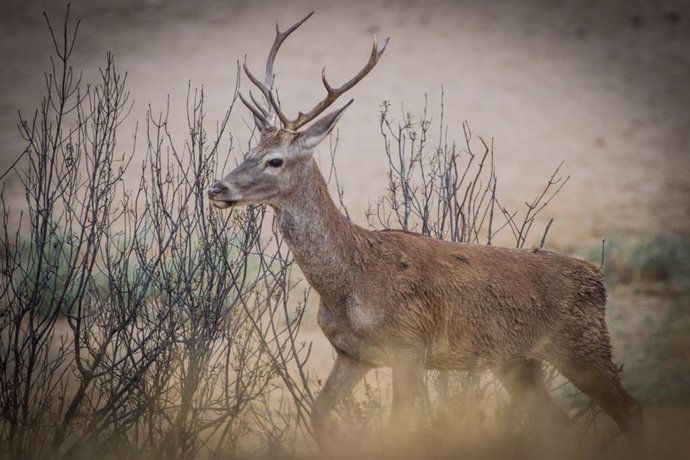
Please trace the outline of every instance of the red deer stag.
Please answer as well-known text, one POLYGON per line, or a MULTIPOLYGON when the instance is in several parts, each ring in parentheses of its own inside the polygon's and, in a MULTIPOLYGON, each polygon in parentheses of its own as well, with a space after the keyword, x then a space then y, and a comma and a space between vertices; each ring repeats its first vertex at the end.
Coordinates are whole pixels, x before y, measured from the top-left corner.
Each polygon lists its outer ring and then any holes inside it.
POLYGON ((313 109, 290 120, 282 111, 273 89, 273 64, 282 42, 312 14, 281 33, 276 25, 276 37, 268 57, 263 81, 257 79, 244 64, 245 74, 261 92, 265 103, 239 96, 252 113, 261 138, 256 146, 247 152, 243 162, 207 192, 217 209, 241 205, 267 204, 274 209, 282 233, 310 285, 321 295, 317 322, 337 353, 335 365, 312 408, 312 422, 318 439, 328 432, 329 413, 371 368, 386 366, 393 368, 393 413, 396 420, 408 414, 418 389, 422 369, 492 370, 517 402, 538 401, 550 416, 562 420, 566 416, 550 396, 542 378, 541 361, 549 362, 612 417, 630 440, 641 439, 642 407, 622 386, 613 359, 605 317, 606 292, 599 269, 586 262, 547 251, 521 250, 474 244, 453 243, 403 231, 370 231, 353 224, 335 207, 313 155, 314 148, 331 132, 349 103, 300 130, 374 69, 389 40, 374 44, 369 60, 359 73, 340 87, 333 87, 322 73, 326 95, 313 109))

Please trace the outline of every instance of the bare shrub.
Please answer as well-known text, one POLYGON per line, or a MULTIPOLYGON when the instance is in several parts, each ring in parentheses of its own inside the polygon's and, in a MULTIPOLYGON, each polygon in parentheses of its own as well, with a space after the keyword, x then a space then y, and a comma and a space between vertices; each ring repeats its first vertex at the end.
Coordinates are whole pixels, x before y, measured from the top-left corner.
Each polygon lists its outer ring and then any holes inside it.
POLYGON ((124 74, 118 73, 113 56, 109 54, 97 84, 87 86, 69 65, 79 26, 70 24, 68 12, 61 36, 49 25, 57 53, 46 79, 46 94, 39 110, 30 118, 20 117, 20 130, 27 144, 23 159, 9 173, 20 177, 27 203, 20 211, 9 208, 3 186, 0 297, 0 445, 2 454, 18 459, 63 455, 182 458, 229 455, 243 448, 281 445, 283 450, 291 449, 296 438, 309 431, 304 421, 312 400, 305 365, 309 350, 296 339, 308 293, 289 298, 297 282, 291 278, 292 259, 260 207, 224 214, 210 211, 203 192, 214 174, 221 151, 235 148, 225 128, 235 99, 212 137, 207 131, 204 115, 204 93, 190 88, 187 107, 189 138, 179 146, 167 129, 167 115, 157 115, 149 108, 145 126, 145 154, 138 186, 133 189, 124 182, 125 171, 133 165, 133 152, 121 153, 117 143, 118 128, 131 107, 124 74))

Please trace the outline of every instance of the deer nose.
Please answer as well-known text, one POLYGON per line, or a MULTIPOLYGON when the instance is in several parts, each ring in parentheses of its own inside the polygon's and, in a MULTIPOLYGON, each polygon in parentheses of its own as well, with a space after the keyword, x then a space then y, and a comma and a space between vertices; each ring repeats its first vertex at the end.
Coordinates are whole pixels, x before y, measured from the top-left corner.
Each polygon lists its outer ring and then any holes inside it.
POLYGON ((209 195, 214 196, 219 194, 227 190, 227 187, 225 186, 220 182, 216 182, 213 186, 213 187, 208 190, 209 195))

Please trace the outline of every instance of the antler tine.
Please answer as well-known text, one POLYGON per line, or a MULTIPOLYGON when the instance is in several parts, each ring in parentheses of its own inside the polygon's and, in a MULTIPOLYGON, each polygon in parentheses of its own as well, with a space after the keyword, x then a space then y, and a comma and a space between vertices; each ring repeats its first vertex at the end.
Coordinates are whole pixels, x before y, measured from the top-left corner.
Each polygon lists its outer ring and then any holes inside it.
POLYGON ((268 118, 265 114, 265 110, 257 103, 252 96, 252 100, 256 106, 256 107, 244 98, 240 92, 238 95, 244 105, 251 111, 253 115, 257 118, 266 126, 270 125, 268 118))
POLYGON ((245 73, 252 83, 259 88, 259 89, 263 94, 267 102, 269 99, 269 95, 271 91, 271 88, 254 76, 248 68, 246 62, 242 65, 245 73))
POLYGON ((268 88, 272 88, 273 78, 273 64, 277 55, 278 51, 284 40, 315 13, 311 12, 284 32, 280 32, 278 23, 276 21, 276 37, 273 45, 271 49, 266 63, 265 74, 265 84, 268 88))
POLYGON ((266 63, 264 81, 262 82, 251 73, 246 63, 243 64, 243 68, 247 76, 255 86, 257 86, 263 95, 268 108, 264 109, 254 98, 250 96, 257 107, 249 109, 256 115, 255 109, 257 108, 266 115, 260 118, 267 121, 267 125, 274 125, 274 115, 278 115, 282 122, 287 120, 280 110, 279 105, 272 95, 273 81, 274 77, 273 70, 273 65, 278 52, 285 39, 314 14, 311 12, 285 31, 281 32, 276 21, 276 36, 268 56, 266 63))
POLYGON ((283 121, 284 126, 292 130, 296 130, 307 123, 311 121, 320 114, 334 102, 339 97, 354 86, 366 76, 375 66, 388 45, 389 37, 385 38, 379 45, 375 36, 371 54, 368 62, 354 77, 337 88, 333 88, 327 81, 324 67, 322 71, 322 81, 327 93, 326 97, 307 113, 299 112, 298 116, 294 121, 287 120, 283 121))
POLYGON ((260 110, 264 116, 265 117, 269 117, 270 113, 255 99, 253 94, 250 90, 249 95, 251 100, 256 107, 256 108, 260 110))

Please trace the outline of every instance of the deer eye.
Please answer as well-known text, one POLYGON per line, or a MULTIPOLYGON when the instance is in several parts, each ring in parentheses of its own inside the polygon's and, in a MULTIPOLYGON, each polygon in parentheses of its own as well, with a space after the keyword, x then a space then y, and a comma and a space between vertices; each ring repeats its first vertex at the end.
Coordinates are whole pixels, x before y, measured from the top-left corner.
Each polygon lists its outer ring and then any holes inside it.
POLYGON ((276 158, 269 160, 267 163, 268 166, 276 168, 282 166, 284 161, 280 158, 276 158))

